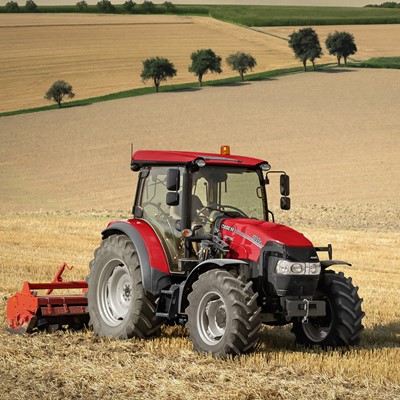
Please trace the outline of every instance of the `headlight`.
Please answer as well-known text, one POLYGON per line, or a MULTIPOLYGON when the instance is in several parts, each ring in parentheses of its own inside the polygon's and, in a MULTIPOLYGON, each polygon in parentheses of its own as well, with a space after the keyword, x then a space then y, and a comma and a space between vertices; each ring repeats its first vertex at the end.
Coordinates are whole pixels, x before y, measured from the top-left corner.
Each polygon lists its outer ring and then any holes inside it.
POLYGON ((320 273, 321 267, 320 263, 313 263, 293 262, 286 260, 282 259, 278 261, 276 266, 275 273, 283 275, 317 275, 320 273))
POLYGON ((321 267, 320 263, 308 263, 305 265, 309 267, 308 268, 309 274, 315 275, 320 273, 321 267))
POLYGON ((290 270, 293 274, 302 274, 304 273, 305 265, 303 264, 296 263, 291 265, 290 270))

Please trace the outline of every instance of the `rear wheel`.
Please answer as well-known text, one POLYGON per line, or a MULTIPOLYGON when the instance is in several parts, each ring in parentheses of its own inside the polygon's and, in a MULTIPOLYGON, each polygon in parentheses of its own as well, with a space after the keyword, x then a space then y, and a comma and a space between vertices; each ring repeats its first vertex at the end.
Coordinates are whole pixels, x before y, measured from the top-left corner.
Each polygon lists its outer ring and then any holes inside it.
POLYGON ((211 353, 218 356, 235 355, 252 350, 257 343, 261 324, 259 307, 256 300, 257 296, 251 289, 252 282, 246 284, 234 277, 229 272, 220 270, 211 270, 200 275, 199 279, 193 285, 193 291, 188 295, 189 305, 186 310, 188 317, 187 327, 190 331, 190 338, 196 351, 211 353))
POLYGON ((326 303, 326 316, 320 317, 309 318, 307 322, 296 321, 293 325, 293 331, 296 337, 296 342, 303 345, 310 346, 337 347, 355 345, 359 342, 361 332, 363 331, 362 319, 365 315, 361 308, 362 299, 358 297, 358 287, 353 286, 351 278, 346 278, 342 272, 337 274, 331 271, 326 271, 321 277, 318 287, 318 293, 317 300, 324 300, 326 303))
POLYGON ((94 252, 94 258, 90 264, 90 274, 87 278, 88 284, 88 310, 90 317, 90 322, 96 335, 124 339, 135 337, 144 338, 158 334, 161 321, 155 316, 156 308, 154 296, 143 289, 139 260, 134 246, 130 239, 123 235, 112 235, 102 241, 101 246, 94 252))

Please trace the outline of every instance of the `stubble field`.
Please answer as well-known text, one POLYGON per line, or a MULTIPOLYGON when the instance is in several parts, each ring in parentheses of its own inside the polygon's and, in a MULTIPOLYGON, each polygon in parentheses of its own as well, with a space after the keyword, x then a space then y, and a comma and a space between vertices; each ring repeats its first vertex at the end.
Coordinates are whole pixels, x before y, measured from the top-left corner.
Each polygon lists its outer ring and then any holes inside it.
MULTIPOLYGON (((273 80, 146 96, 74 108, 1 118, 0 179, 0 306, 4 311, 6 298, 21 287, 24 279, 34 281, 50 279, 61 262, 66 260, 77 267, 69 275, 71 279, 83 279, 87 273, 87 266, 100 239, 99 233, 109 220, 128 216, 134 193, 135 179, 129 168, 130 143, 139 148, 217 151, 221 144, 231 144, 233 152, 267 159, 275 169, 284 169, 291 175, 293 210, 288 213, 277 213, 277 219, 301 231, 317 245, 333 244, 335 258, 350 261, 354 266, 341 268, 359 287, 366 314, 360 346, 349 350, 325 351, 296 348, 290 329, 272 328, 263 330, 260 347, 255 353, 230 360, 216 360, 208 356, 194 354, 182 328, 166 327, 159 339, 118 341, 94 338, 92 332, 43 334, 24 337, 8 335, 4 313, 0 313, 0 398, 102 398, 193 399, 198 398, 245 399, 397 399, 400 391, 400 320, 398 290, 400 286, 399 261, 400 232, 399 228, 400 208, 397 200, 400 193, 399 135, 400 121, 398 114, 399 71, 340 69, 334 71, 292 75, 273 80)), ((278 192, 274 181, 269 191, 278 192)))

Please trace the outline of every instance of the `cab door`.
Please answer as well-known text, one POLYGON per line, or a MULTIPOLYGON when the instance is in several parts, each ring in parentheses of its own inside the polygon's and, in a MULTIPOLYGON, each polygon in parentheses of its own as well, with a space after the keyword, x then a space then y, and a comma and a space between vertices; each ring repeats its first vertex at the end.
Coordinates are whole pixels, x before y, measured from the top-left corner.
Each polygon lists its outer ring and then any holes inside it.
MULTIPOLYGON (((157 234, 162 244, 167 255, 171 271, 178 271, 178 260, 184 256, 184 248, 183 239, 179 230, 181 215, 181 206, 169 206, 166 204, 167 188, 167 172, 170 167, 162 166, 152 166, 142 171, 141 175, 138 194, 135 205, 141 209, 141 219, 145 220, 150 224, 157 234)), ((179 191, 182 191, 182 178, 180 178, 180 184, 179 191)))

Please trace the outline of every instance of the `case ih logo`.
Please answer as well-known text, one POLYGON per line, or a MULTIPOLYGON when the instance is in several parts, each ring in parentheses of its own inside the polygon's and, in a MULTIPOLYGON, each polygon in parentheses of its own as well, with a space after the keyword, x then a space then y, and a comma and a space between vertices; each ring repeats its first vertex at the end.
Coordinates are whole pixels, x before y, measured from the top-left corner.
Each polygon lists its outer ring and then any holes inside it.
POLYGON ((235 227, 229 226, 225 224, 221 224, 221 228, 228 231, 236 234, 244 238, 244 239, 249 241, 253 244, 260 248, 262 248, 262 242, 260 238, 258 236, 254 235, 252 237, 236 229, 235 227))

